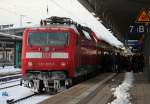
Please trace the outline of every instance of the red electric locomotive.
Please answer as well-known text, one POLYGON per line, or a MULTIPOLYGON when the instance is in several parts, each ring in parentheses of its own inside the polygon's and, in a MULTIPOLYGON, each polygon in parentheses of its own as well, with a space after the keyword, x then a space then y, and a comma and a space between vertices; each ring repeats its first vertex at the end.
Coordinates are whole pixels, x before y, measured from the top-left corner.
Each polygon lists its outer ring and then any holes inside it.
POLYGON ((25 29, 23 36, 22 62, 22 67, 23 81, 25 86, 31 88, 32 88, 36 91, 41 91, 46 90, 44 91, 58 90, 62 87, 66 87, 71 86, 74 81, 89 74, 94 74, 97 70, 96 66, 97 67, 100 62, 99 52, 97 42, 97 40, 94 34, 94 32, 92 32, 90 28, 82 26, 74 22, 70 19, 68 18, 52 17, 47 19, 42 22, 41 20, 41 24, 45 26, 30 28, 25 29))

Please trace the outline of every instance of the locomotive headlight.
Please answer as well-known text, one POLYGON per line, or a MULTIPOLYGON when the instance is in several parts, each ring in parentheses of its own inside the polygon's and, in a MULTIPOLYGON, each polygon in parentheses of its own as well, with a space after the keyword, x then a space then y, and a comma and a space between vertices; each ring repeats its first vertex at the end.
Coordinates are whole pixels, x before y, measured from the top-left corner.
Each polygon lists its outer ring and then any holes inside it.
POLYGON ((69 54, 66 52, 52 52, 51 54, 51 58, 55 58, 68 59, 69 58, 69 54))
POLYGON ((42 52, 27 52, 26 54, 26 58, 42 58, 42 52))

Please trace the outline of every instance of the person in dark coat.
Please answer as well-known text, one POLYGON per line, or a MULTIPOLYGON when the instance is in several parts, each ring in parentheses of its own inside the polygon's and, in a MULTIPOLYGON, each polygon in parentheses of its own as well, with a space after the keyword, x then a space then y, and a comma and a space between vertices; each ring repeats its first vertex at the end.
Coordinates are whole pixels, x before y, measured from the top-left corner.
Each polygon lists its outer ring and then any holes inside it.
POLYGON ((138 55, 136 53, 134 56, 133 54, 132 60, 133 70, 134 72, 138 72, 138 62, 139 64, 138 60, 139 62, 138 55))
POLYGON ((139 59, 138 64, 138 70, 141 72, 143 72, 143 68, 145 67, 144 58, 143 54, 141 52, 138 57, 138 61, 139 59))

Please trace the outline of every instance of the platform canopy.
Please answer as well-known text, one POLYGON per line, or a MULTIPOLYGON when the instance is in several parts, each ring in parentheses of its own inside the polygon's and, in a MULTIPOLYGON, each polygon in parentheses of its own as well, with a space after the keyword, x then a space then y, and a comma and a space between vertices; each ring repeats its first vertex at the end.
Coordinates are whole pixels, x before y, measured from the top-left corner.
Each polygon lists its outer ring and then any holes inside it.
MULTIPOLYGON (((79 0, 31 0, 21 0, 23 1, 18 0, 14 0, 14 1, 10 3, 9 0, 6 0, 1 2, 0 7, 4 9, 3 10, 1 13, 4 17, 2 17, 3 21, 5 20, 6 23, 11 22, 11 24, 13 24, 17 26, 24 26, 28 24, 29 25, 35 25, 40 23, 38 22, 42 19, 52 16, 56 16, 67 17, 71 18, 76 21, 83 25, 90 27, 96 33, 97 37, 104 40, 112 45, 116 47, 123 47, 123 43, 116 38, 113 33, 112 33, 102 24, 83 6, 77 1, 79 0), (6 22, 6 17, 12 17, 12 19, 7 19, 7 21, 6 22), (21 21, 17 22, 15 22, 19 20, 21 21), (26 3, 26 2, 30 2, 31 3, 26 3), (14 10, 16 12, 13 12, 14 10), (15 4, 15 8, 14 6, 15 4), (11 11, 12 9, 13 11, 11 11)), ((0 22, 2 22, 1 20, 0 22)))
POLYGON ((1 42, 3 40, 15 41, 13 40, 22 40, 22 36, 18 36, 6 33, 0 32, 0 38, 1 42))

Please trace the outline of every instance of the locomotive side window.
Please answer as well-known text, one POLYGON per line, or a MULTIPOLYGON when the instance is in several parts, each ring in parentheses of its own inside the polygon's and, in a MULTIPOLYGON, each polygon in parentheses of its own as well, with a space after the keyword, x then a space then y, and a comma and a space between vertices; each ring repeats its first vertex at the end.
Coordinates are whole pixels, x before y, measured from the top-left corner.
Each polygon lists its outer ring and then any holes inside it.
POLYGON ((64 46, 68 45, 69 41, 68 40, 68 34, 70 33, 66 32, 29 32, 28 37, 28 45, 31 46, 62 46, 66 45, 64 46))

